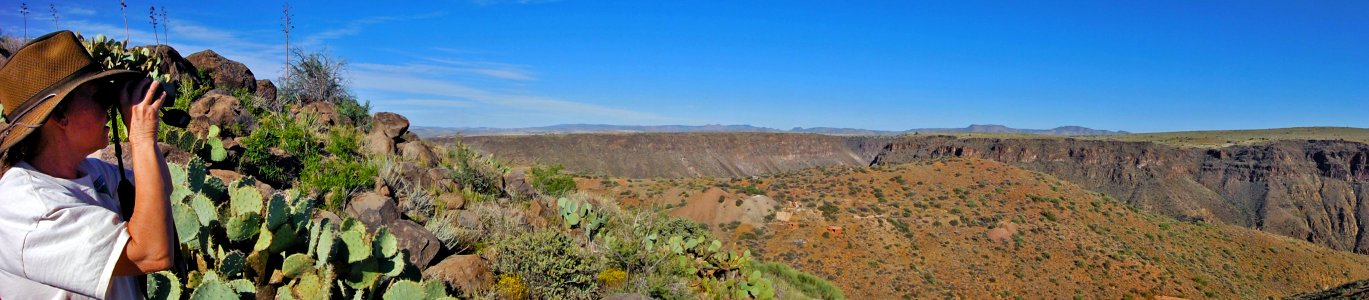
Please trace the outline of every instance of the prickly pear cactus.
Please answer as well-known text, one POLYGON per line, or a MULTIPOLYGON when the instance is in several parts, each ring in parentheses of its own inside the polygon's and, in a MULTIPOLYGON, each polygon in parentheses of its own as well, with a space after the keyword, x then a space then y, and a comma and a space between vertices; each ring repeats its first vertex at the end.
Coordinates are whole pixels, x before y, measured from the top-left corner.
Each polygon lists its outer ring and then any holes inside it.
MULTIPOLYGON (((168 272, 156 273, 148 279, 148 297, 155 299, 229 299, 252 298, 260 288, 273 289, 278 299, 379 298, 390 293, 389 289, 396 287, 404 290, 394 292, 395 297, 414 295, 411 284, 394 284, 395 280, 404 278, 405 270, 414 268, 400 249, 396 237, 386 228, 368 228, 356 219, 344 218, 341 225, 324 218, 313 218, 316 199, 302 197, 300 192, 286 191, 263 196, 252 179, 246 178, 226 184, 207 174, 203 161, 193 157, 187 165, 169 164, 174 189, 171 207, 179 239, 181 255, 190 262, 190 271, 183 278, 168 272)), ((445 297, 445 287, 440 282, 419 286, 417 299, 445 297)))

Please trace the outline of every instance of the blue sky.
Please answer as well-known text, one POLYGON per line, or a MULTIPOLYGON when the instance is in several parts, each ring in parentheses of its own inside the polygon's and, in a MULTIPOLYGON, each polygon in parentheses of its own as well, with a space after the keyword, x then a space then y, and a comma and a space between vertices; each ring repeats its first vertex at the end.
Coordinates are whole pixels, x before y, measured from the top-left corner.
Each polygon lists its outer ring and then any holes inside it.
MULTIPOLYGON (((296 21, 290 44, 311 51, 325 50, 348 61, 351 90, 378 110, 406 114, 416 126, 525 127, 569 123, 640 125, 747 124, 778 128, 827 126, 891 130, 993 123, 1028 129, 1072 125, 1137 132, 1313 126, 1369 127, 1369 1, 949 1, 927 2, 895 1, 425 1, 409 4, 341 0, 291 3, 296 21)), ((246 64, 261 78, 278 78, 282 69, 285 38, 280 31, 281 2, 191 1, 153 1, 129 0, 129 21, 135 45, 153 40, 146 12, 149 4, 167 8, 170 18, 170 43, 185 55, 208 48, 246 64)), ((28 30, 31 37, 54 30, 49 4, 58 7, 60 28, 123 37, 124 27, 117 0, 29 2, 28 30)), ((19 2, 8 1, 0 6, 0 28, 5 34, 22 35, 19 2)))

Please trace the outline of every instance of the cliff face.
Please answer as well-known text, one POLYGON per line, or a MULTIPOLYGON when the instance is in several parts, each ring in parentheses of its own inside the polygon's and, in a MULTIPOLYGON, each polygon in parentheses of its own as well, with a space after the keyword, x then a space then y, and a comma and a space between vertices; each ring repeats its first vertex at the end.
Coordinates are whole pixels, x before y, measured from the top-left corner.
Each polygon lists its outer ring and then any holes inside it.
POLYGON ((618 176, 642 178, 659 177, 737 177, 797 170, 811 167, 841 165, 864 166, 881 147, 870 146, 863 153, 860 147, 848 146, 848 138, 813 134, 734 133, 661 133, 657 134, 590 134, 465 137, 463 142, 475 149, 519 162, 562 163, 570 170, 596 172, 618 176))
POLYGON ((1323 141, 1284 141, 1258 146, 1238 146, 1216 149, 1177 148, 1142 142, 1089 141, 1066 139, 960 139, 949 137, 904 138, 890 143, 873 159, 873 164, 893 163, 953 156, 991 159, 1054 175, 1123 200, 1135 206, 1186 220, 1208 220, 1241 225, 1321 244, 1334 249, 1369 253, 1369 202, 1369 145, 1351 142, 1323 141))
POLYGON ((1369 145, 1355 142, 1325 141, 1281 141, 1263 145, 1206 149, 1173 147, 1147 142, 1096 141, 1057 138, 1029 139, 956 138, 947 136, 879 137, 842 137, 808 134, 760 133, 674 133, 670 134, 594 134, 467 137, 462 140, 473 148, 515 161, 565 164, 568 169, 637 178, 710 176, 715 177, 740 177, 797 170, 820 166, 863 166, 952 157, 980 158, 1008 163, 1059 177, 1142 208, 1185 220, 1203 220, 1234 224, 1314 242, 1335 249, 1369 254, 1369 145))

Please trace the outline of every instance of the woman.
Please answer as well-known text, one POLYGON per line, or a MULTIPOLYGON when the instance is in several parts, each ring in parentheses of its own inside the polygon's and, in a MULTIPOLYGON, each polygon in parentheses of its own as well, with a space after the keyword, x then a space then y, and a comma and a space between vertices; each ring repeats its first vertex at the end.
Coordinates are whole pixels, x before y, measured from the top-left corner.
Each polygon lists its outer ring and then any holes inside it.
POLYGON ((37 38, 18 50, 0 70, 0 98, 6 123, 0 126, 0 257, 0 299, 141 299, 137 276, 170 268, 174 253, 173 226, 169 206, 169 172, 157 146, 158 112, 165 97, 158 84, 135 72, 124 70, 103 70, 70 31, 60 31, 37 38), (120 108, 128 131, 132 168, 131 172, 87 156, 109 145, 108 110, 116 104, 120 108), (120 216, 119 183, 122 176, 131 176, 134 188, 131 217, 120 216))

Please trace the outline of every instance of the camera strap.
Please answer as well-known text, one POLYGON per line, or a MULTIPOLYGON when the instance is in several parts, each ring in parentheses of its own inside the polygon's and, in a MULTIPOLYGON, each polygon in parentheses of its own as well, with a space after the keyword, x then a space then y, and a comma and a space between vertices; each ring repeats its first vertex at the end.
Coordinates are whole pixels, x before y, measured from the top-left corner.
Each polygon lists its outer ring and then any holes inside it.
MULTIPOLYGON (((109 120, 112 124, 111 128, 112 133, 111 137, 118 169, 119 182, 117 190, 120 206, 120 213, 125 221, 130 220, 133 214, 135 202, 135 188, 125 175, 121 142, 117 126, 121 122, 115 117, 119 116, 117 107, 109 109, 109 120)), ((174 227, 176 222, 172 221, 171 240, 173 247, 173 261, 171 271, 180 278, 187 278, 188 262, 180 253, 180 240, 178 232, 174 227)), ((146 287, 146 276, 139 276, 139 287, 146 287)), ((175 211, 167 211, 169 215, 175 211)), ((171 181, 164 184, 170 185, 171 181)))

